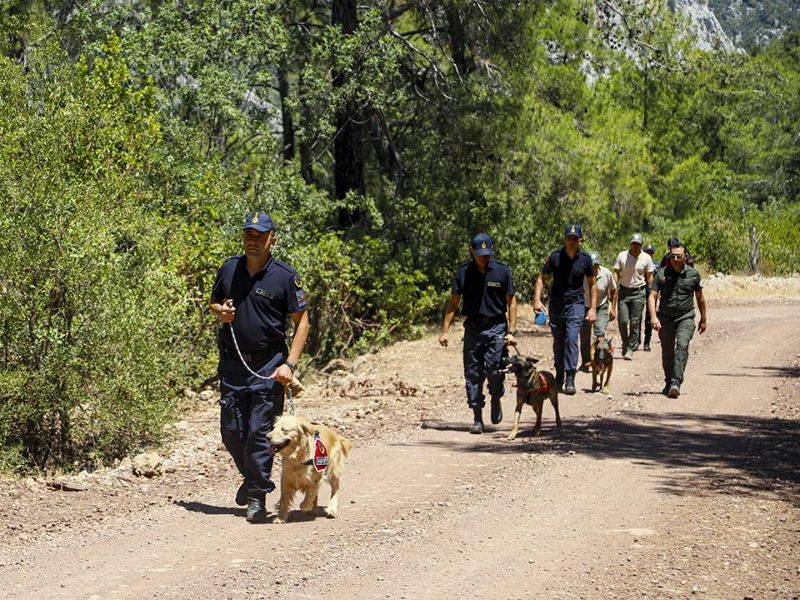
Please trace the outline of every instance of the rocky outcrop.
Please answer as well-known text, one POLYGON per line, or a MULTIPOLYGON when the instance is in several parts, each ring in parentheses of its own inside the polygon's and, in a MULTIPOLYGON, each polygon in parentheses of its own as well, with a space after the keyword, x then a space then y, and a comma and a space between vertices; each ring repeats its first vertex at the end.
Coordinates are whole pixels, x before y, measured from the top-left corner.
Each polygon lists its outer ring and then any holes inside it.
POLYGON ((706 51, 722 50, 728 52, 736 51, 736 46, 724 30, 716 15, 705 0, 669 0, 670 7, 677 14, 685 18, 688 31, 696 40, 699 48, 706 51))

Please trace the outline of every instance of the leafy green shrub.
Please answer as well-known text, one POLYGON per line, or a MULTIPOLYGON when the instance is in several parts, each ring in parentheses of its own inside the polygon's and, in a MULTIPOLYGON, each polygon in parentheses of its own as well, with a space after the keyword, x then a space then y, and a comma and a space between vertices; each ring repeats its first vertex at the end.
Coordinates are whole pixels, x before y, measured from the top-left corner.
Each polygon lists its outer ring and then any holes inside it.
POLYGON ((181 356, 175 349, 190 299, 180 278, 165 266, 163 243, 170 223, 147 210, 156 199, 142 176, 151 158, 151 147, 160 142, 158 119, 153 106, 153 88, 133 88, 112 39, 105 57, 97 60, 91 72, 83 66, 71 67, 52 52, 32 57, 27 72, 7 59, 0 57, 0 91, 5 105, 0 117, 0 227, 11 234, 0 237, 0 365, 0 444, 4 466, 45 468, 64 464, 92 465, 158 439, 172 408, 166 399, 186 369, 181 356))

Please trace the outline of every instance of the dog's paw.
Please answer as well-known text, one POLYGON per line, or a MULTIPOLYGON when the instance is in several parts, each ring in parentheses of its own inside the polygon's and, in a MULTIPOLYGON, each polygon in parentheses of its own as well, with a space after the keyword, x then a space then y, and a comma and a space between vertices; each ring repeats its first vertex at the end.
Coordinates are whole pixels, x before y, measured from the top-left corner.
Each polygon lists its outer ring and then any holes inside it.
POLYGON ((506 438, 507 441, 513 441, 516 437, 516 435, 509 434, 506 438))
POLYGON ((337 511, 335 510, 325 508, 324 513, 327 518, 328 518, 332 519, 337 517, 337 511))

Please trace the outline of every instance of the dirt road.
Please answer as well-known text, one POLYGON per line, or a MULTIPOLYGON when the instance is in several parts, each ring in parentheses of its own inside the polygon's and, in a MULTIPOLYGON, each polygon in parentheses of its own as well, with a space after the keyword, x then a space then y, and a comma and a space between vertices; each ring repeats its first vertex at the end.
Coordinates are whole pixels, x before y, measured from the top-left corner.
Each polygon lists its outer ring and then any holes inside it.
MULTIPOLYGON (((589 393, 590 375, 578 375, 579 395, 561 398, 564 427, 555 429, 552 410, 546 406, 542 434, 531 438, 533 411, 525 407, 520 438, 507 443, 514 393, 507 385, 504 422, 481 436, 471 436, 460 376, 460 343, 441 350, 433 337, 394 346, 357 364, 355 376, 336 375, 298 399, 298 412, 333 424, 355 440, 355 450, 348 464, 339 519, 296 520, 284 525, 248 525, 231 500, 238 482, 218 439, 215 408, 208 404, 179 425, 179 439, 162 478, 147 481, 124 474, 123 469, 81 478, 84 492, 51 491, 46 481, 0 482, 0 596, 8 598, 482 598, 800 598, 800 302, 786 301, 756 310, 711 306, 709 332, 693 340, 688 376, 679 400, 658 395, 662 382, 658 344, 632 361, 617 360, 609 395, 589 393)), ((522 328, 521 351, 548 357, 548 332, 527 322, 522 328)))

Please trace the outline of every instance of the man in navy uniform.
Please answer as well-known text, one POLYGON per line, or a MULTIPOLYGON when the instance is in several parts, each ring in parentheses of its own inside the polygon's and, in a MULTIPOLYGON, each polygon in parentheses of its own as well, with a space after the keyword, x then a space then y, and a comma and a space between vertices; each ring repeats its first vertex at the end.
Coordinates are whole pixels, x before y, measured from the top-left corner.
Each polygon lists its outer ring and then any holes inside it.
POLYGON ((271 256, 271 250, 276 241, 273 223, 269 215, 262 211, 246 216, 243 235, 244 254, 230 258, 219 268, 210 298, 210 309, 222 322, 218 337, 220 356, 218 368, 221 385, 221 434, 223 442, 244 480, 237 492, 235 500, 238 505, 247 505, 247 521, 256 522, 265 520, 265 495, 276 487, 270 478, 273 458, 266 436, 271 431, 274 419, 283 412, 284 386, 290 383, 308 336, 309 324, 306 308, 307 304, 301 280, 293 268, 271 256), (286 323, 290 316, 295 327, 290 350, 286 343, 286 323))
POLYGON ((499 364, 505 345, 515 345, 517 309, 512 273, 509 267, 493 258, 493 241, 489 235, 482 233, 473 238, 469 249, 473 259, 460 266, 454 275, 450 300, 445 312, 439 342, 443 347, 448 347, 448 332, 463 295, 464 333, 463 362, 468 405, 473 409, 474 421, 470 433, 481 434, 484 430, 482 411, 484 404, 483 386, 484 380, 488 379, 488 388, 491 399, 491 420, 495 425, 502 421, 501 399, 504 393, 504 374, 499 372, 499 364))
POLYGON ((566 394, 572 395, 576 394, 575 379, 579 356, 578 338, 584 319, 592 326, 596 319, 597 291, 595 273, 591 256, 580 249, 582 241, 582 230, 579 224, 566 225, 564 247, 550 254, 537 278, 534 288, 534 312, 538 314, 545 310, 541 298, 544 282, 552 278, 553 283, 550 295, 549 312, 550 326, 554 341, 553 346, 557 387, 566 394), (589 306, 585 307, 584 276, 589 287, 589 306))

